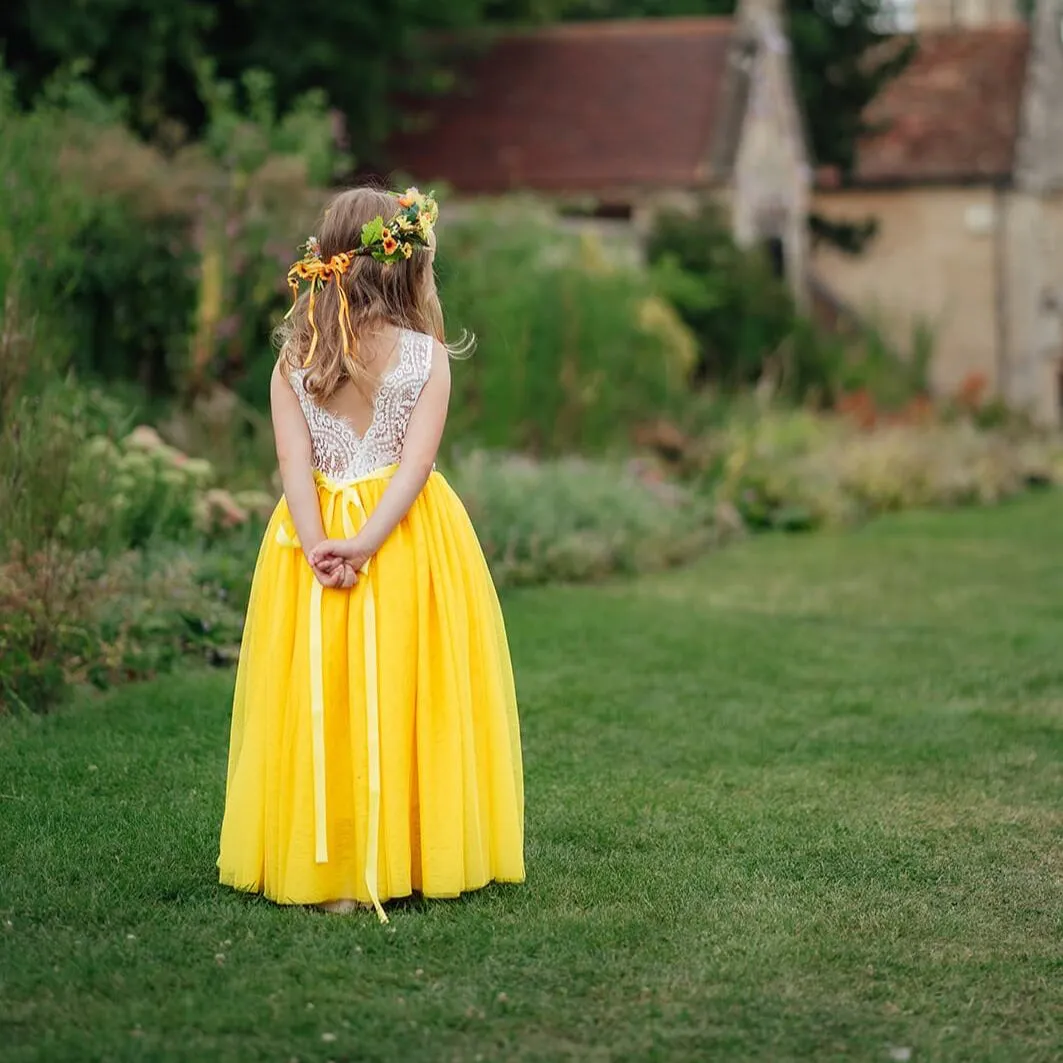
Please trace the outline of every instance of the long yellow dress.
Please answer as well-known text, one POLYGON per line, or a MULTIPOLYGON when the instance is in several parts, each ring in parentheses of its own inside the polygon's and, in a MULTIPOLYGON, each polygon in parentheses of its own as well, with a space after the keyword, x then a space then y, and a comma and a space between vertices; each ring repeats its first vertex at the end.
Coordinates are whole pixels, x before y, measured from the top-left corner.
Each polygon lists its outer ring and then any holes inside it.
MULTIPOLYGON (((465 508, 440 473, 433 472, 422 493, 351 590, 322 589, 298 545, 287 504, 281 499, 266 530, 254 576, 235 687, 225 804, 218 863, 221 883, 291 905, 350 898, 373 904, 384 921, 383 902, 417 891, 428 897, 453 897, 493 881, 518 882, 524 880, 522 763, 515 692, 505 630, 494 586, 465 508)), ((290 376, 310 429, 325 535, 352 536, 378 502, 400 457, 406 425, 430 370, 432 340, 409 330, 402 333, 398 366, 380 382, 371 427, 360 437, 348 423, 314 404, 298 371, 290 376)))

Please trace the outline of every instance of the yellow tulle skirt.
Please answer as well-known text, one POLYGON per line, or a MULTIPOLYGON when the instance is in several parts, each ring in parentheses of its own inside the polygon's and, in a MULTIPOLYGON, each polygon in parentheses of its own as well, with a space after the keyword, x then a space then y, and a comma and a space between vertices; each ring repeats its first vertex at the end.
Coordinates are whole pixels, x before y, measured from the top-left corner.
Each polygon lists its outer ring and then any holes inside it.
MULTIPOLYGON (((430 897, 453 897, 493 881, 518 882, 524 880, 522 762, 514 684, 501 608, 479 544, 464 507, 440 473, 434 472, 416 502, 351 590, 321 589, 299 547, 286 503, 280 501, 266 531, 255 571, 236 681, 218 869, 221 883, 286 904, 308 904, 348 898, 372 904, 384 920, 383 902, 418 892, 430 897)), ((343 485, 317 476, 326 535, 351 536, 380 500, 392 469, 343 485)))

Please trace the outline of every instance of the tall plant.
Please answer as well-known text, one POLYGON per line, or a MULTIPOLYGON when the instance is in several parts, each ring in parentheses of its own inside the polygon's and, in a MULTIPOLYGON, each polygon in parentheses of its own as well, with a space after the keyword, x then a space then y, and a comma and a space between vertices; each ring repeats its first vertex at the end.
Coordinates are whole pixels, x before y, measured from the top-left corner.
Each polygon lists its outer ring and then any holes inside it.
POLYGON ((296 97, 285 110, 278 108, 274 77, 262 70, 246 70, 238 82, 217 80, 208 64, 200 70, 201 94, 209 109, 202 148, 207 157, 210 193, 196 205, 193 234, 199 260, 196 308, 184 385, 187 392, 197 393, 219 376, 229 381, 243 379, 249 369, 268 364, 269 313, 279 304, 282 274, 323 199, 323 192, 349 163, 339 147, 324 93, 315 90, 296 97))
POLYGON ((668 411, 683 399, 694 356, 694 341, 669 308, 654 297, 651 280, 643 270, 612 263, 595 243, 581 240, 536 211, 495 205, 441 229, 440 289, 450 327, 474 331, 479 345, 469 360, 455 364, 451 438, 467 443, 544 452, 599 451, 626 440, 637 421, 668 411))
POLYGON ((693 215, 677 211, 660 214, 646 250, 658 285, 697 338, 699 346, 698 377, 732 388, 757 382, 794 327, 795 309, 785 284, 774 276, 766 256, 737 246, 718 207, 708 201, 693 215))
POLYGON ((63 367, 70 353, 70 342, 62 326, 63 304, 60 298, 77 280, 79 259, 73 245, 87 210, 86 196, 59 179, 58 162, 61 139, 59 118, 49 106, 26 112, 17 105, 12 76, 0 67, 0 181, 4 190, 0 198, 0 429, 8 407, 26 376, 46 376, 49 371, 63 367), (40 364, 44 355, 48 365, 40 364))

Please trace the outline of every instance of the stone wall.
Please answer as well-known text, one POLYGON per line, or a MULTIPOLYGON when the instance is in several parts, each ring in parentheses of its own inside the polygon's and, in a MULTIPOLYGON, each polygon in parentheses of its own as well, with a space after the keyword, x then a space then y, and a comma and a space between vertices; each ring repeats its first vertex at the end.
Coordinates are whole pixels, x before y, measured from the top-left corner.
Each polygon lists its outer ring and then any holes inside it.
POLYGON ((830 247, 817 250, 811 267, 816 276, 850 307, 878 326, 902 349, 910 350, 914 326, 924 322, 934 330, 935 342, 930 384, 938 394, 953 394, 970 374, 982 374, 990 390, 999 387, 1002 334, 995 280, 1002 254, 999 195, 990 189, 915 189, 817 193, 812 207, 837 220, 861 220, 869 215, 879 219, 879 234, 863 255, 850 257, 830 247))
POLYGON ((1007 265, 1003 280, 1003 302, 1006 307, 1008 348, 1001 391, 1010 404, 1029 413, 1038 423, 1053 426, 1061 424, 1061 373, 1063 369, 1063 192, 1052 195, 1017 192, 1008 196, 1006 209, 1007 265))
POLYGON ((1063 193, 1034 193, 983 188, 924 189, 818 194, 814 206, 835 218, 878 217, 881 231, 864 255, 852 258, 831 249, 819 249, 813 260, 813 271, 842 301, 880 327, 903 349, 909 349, 915 322, 924 321, 934 328, 935 344, 930 383, 938 394, 952 394, 971 374, 983 374, 991 391, 1046 426, 1063 424, 1063 193))

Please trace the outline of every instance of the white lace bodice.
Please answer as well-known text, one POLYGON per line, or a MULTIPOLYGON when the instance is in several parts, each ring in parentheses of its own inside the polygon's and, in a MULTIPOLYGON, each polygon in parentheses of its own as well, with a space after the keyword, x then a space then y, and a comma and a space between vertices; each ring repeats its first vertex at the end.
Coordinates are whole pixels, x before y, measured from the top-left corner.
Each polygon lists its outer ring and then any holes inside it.
POLYGON ((317 405, 305 389, 306 368, 293 370, 288 377, 300 403, 310 431, 314 467, 336 481, 353 480, 400 461, 408 422, 430 372, 433 340, 427 335, 403 329, 400 334, 399 362, 379 381, 370 426, 361 437, 348 420, 317 405))

